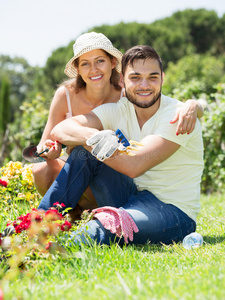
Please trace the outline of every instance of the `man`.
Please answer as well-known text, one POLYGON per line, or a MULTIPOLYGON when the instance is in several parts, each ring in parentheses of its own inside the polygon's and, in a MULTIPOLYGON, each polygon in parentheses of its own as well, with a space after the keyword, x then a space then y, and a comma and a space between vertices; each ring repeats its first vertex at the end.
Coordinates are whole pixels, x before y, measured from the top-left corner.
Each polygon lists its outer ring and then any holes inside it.
MULTIPOLYGON (((135 232, 134 236, 130 234, 130 242, 137 244, 143 244, 147 242, 167 244, 180 241, 188 234, 196 230, 196 220, 199 210, 200 184, 203 167, 203 147, 200 124, 198 120, 193 133, 177 136, 175 124, 168 125, 171 117, 183 103, 160 94, 163 81, 161 59, 155 50, 149 46, 137 46, 128 50, 124 55, 122 61, 122 67, 123 81, 127 98, 122 98, 118 103, 106 104, 95 108, 91 113, 66 120, 59 124, 53 129, 52 134, 55 139, 71 147, 80 145, 84 147, 75 147, 63 169, 41 202, 39 209, 47 209, 57 201, 64 204, 68 207, 74 207, 85 189, 89 184, 99 206, 107 208, 97 211, 96 219, 88 222, 88 228, 83 230, 94 240, 102 244, 108 244, 115 239, 116 228, 120 227, 122 236, 125 231, 132 227, 135 232), (132 155, 119 151, 115 143, 115 134, 108 129, 116 131, 119 127, 127 138, 141 142, 142 147, 132 155), (96 136, 99 141, 90 155, 92 148, 86 144, 90 145, 96 136), (119 226, 115 220, 120 220, 119 226), (111 228, 112 221, 115 228, 111 228), (103 161, 98 161, 94 156, 103 161), (124 224, 128 219, 128 223, 124 224)), ((75 232, 74 239, 79 242, 79 238, 75 232)), ((92 76, 97 76, 93 70, 92 76)))

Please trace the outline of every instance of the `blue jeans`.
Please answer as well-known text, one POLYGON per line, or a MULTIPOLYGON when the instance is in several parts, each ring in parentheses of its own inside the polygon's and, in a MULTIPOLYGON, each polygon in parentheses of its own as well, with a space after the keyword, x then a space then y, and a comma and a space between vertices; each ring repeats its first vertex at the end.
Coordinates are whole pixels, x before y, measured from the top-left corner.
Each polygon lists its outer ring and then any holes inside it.
MULTIPOLYGON (((72 152, 60 173, 41 201, 39 208, 46 210, 53 206, 54 202, 64 203, 67 207, 74 208, 89 184, 99 207, 107 206, 118 207, 122 207, 131 215, 140 232, 134 234, 133 244, 144 244, 148 242, 169 244, 175 242, 181 241, 186 235, 196 230, 196 223, 176 206, 162 202, 150 192, 146 190, 142 191, 138 191, 132 179, 127 176, 116 171, 96 159, 87 151, 81 146, 77 146, 72 152)), ((78 233, 74 233, 74 240, 78 243, 82 240, 85 244, 86 240, 85 235, 87 235, 93 240, 100 244, 109 244, 118 238, 108 230, 106 230, 98 220, 93 220, 88 222, 86 227, 81 230, 82 234, 78 233)), ((123 243, 123 239, 119 241, 123 243)))

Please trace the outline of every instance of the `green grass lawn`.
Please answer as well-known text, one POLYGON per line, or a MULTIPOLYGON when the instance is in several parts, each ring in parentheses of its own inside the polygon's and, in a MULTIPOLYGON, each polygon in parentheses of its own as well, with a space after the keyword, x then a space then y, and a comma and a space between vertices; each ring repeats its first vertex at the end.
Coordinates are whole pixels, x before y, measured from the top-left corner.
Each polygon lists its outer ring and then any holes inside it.
MULTIPOLYGON (((39 257, 29 262, 27 270, 5 269, 2 263, 0 286, 4 292, 4 299, 55 299, 155 299, 225 299, 225 201, 224 196, 201 196, 201 212, 198 218, 197 232, 202 233, 204 240, 203 246, 194 250, 185 250, 180 243, 170 246, 158 245, 146 245, 142 247, 130 246, 121 248, 116 245, 109 247, 94 246, 91 248, 85 247, 81 249, 75 247, 72 253, 39 257)), ((1 228, 4 228, 7 217, 1 214, 1 228)), ((10 217, 14 216, 12 211, 10 217)))

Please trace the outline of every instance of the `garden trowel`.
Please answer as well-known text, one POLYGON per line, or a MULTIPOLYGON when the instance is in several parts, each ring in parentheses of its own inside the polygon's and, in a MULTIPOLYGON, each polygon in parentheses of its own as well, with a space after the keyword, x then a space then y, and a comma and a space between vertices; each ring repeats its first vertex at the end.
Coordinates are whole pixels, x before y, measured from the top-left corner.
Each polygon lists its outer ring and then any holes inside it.
POLYGON ((37 146, 30 146, 26 148, 25 148, 22 153, 22 157, 27 161, 32 163, 36 163, 45 161, 46 160, 42 157, 40 155, 49 151, 49 149, 47 148, 43 151, 38 153, 37 150, 37 146))

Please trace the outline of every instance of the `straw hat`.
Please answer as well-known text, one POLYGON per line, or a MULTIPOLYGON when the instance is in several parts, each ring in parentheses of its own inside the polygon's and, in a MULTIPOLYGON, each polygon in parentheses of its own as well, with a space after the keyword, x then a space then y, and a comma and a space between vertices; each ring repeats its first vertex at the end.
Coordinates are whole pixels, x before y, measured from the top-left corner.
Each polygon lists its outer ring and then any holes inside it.
POLYGON ((67 64, 64 71, 67 76, 71 78, 73 78, 77 76, 77 70, 75 66, 73 64, 74 60, 81 56, 83 54, 91 51, 96 49, 100 49, 104 50, 113 56, 117 59, 117 61, 115 69, 120 73, 121 71, 121 65, 122 53, 112 45, 111 41, 104 35, 101 33, 89 32, 91 33, 86 33, 78 37, 74 45, 73 46, 74 56, 67 64))

